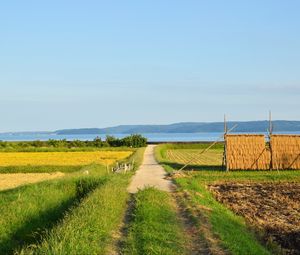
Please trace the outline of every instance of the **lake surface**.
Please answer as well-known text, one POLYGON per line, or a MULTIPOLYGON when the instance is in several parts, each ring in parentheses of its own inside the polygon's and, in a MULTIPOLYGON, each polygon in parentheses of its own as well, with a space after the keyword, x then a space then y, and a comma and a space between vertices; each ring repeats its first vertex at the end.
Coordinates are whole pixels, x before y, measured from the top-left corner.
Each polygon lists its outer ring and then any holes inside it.
MULTIPOLYGON (((185 142, 208 141, 214 141, 219 140, 223 133, 215 133, 210 133, 151 133, 141 134, 146 137, 147 137, 148 141, 153 142, 185 142)), ((40 140, 42 141, 52 139, 58 140, 62 139, 71 140, 93 140, 97 135, 93 134, 83 135, 66 135, 44 134, 0 134, 0 140, 5 141, 25 141, 40 140)), ((276 134, 300 134, 300 130, 299 132, 279 132, 276 134)), ((127 134, 114 134, 114 136, 118 138, 122 138, 129 135, 127 134)), ((100 135, 97 136, 102 138, 101 139, 105 140, 106 135, 100 135)))

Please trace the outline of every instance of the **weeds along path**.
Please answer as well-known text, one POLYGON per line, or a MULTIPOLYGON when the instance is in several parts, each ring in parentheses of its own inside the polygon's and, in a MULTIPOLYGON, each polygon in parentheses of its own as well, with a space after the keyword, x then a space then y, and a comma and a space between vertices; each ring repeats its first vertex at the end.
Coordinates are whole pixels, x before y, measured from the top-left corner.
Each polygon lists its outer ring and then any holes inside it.
POLYGON ((142 165, 140 167, 133 178, 128 188, 128 193, 135 193, 147 187, 154 187, 160 190, 170 192, 174 189, 174 184, 169 180, 165 179, 166 173, 162 166, 158 164, 154 156, 154 151, 155 145, 148 145, 145 151, 142 165))

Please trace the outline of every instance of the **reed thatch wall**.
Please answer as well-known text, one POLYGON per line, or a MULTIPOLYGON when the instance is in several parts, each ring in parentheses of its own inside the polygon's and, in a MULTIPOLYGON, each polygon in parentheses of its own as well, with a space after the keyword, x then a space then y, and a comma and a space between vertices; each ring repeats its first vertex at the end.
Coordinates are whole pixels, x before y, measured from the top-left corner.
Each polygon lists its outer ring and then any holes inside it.
POLYGON ((300 169, 300 136, 298 135, 272 135, 270 140, 272 152, 272 168, 275 169, 300 169))
POLYGON ((264 135, 255 135, 251 134, 235 135, 229 134, 231 135, 226 135, 225 139, 226 143, 226 161, 228 170, 268 170, 270 167, 270 151, 267 149, 264 135))

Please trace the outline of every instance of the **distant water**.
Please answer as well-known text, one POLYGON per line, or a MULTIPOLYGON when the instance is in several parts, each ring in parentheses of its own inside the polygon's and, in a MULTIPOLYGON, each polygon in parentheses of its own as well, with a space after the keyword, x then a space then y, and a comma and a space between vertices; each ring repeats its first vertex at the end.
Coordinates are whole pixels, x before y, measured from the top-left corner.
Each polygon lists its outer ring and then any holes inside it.
MULTIPOLYGON (((222 135, 222 133, 211 132, 213 133, 147 133, 142 135, 148 138, 148 141, 153 142, 185 142, 208 141, 215 141, 219 139, 222 135)), ((52 139, 60 140, 61 139, 72 140, 76 140, 76 139, 85 141, 86 140, 93 140, 97 135, 67 135, 43 134, 34 134, 36 135, 28 134, 0 134, 0 140, 5 141, 25 141, 40 140, 42 141, 52 139)), ((278 132, 278 134, 300 134, 300 130, 299 132, 278 132)), ((118 138, 122 138, 129 135, 127 134, 112 134, 118 138)), ((105 139, 106 135, 98 135, 102 139, 105 139)))

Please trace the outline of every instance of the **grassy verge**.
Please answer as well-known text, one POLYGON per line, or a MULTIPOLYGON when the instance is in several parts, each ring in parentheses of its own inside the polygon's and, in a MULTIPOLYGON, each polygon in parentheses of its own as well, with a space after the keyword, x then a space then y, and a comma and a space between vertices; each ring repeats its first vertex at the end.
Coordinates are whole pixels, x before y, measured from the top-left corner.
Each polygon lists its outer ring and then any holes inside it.
POLYGON ((149 188, 138 192, 135 199, 134 217, 129 227, 129 231, 127 239, 125 243, 124 254, 136 255, 159 254, 169 255, 184 254, 184 245, 183 238, 174 207, 172 204, 170 195, 168 193, 151 188, 149 188))

